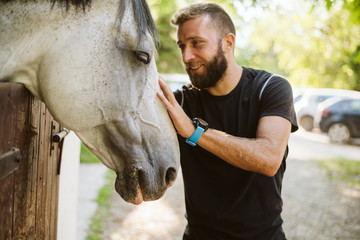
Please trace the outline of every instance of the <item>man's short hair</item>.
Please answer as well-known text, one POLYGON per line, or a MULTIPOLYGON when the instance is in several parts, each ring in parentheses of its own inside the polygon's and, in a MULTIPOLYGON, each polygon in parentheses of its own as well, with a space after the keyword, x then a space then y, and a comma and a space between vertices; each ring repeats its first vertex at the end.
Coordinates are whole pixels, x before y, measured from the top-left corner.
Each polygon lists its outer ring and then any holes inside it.
POLYGON ((229 33, 236 35, 236 31, 233 23, 230 17, 220 5, 216 3, 212 2, 200 2, 191 4, 186 7, 181 9, 176 13, 172 16, 171 22, 173 25, 178 26, 187 21, 204 15, 208 15, 211 19, 211 24, 219 33, 220 37, 222 37, 229 33))

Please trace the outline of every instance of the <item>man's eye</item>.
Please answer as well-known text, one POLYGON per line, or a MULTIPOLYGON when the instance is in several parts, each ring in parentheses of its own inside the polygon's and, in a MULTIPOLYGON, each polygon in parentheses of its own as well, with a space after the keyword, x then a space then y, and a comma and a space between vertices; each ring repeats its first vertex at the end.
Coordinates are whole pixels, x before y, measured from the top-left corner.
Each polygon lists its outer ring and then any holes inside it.
POLYGON ((193 41, 193 43, 192 43, 194 47, 201 46, 201 42, 199 41, 193 41))

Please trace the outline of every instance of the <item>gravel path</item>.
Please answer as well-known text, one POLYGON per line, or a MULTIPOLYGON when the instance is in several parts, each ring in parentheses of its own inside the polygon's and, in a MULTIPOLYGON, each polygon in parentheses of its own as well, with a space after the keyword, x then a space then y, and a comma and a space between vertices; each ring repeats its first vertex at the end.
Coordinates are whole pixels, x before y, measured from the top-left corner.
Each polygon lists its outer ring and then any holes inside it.
POLYGON ((314 161, 305 161, 292 159, 288 161, 288 168, 283 181, 283 190, 284 208, 283 212, 284 224, 284 230, 289 240, 333 240, 337 239, 346 240, 360 240, 360 189, 352 187, 344 183, 329 181, 324 170, 321 170, 314 161))
MULTIPOLYGON (((302 159, 298 156, 290 155, 287 164, 283 185, 284 211, 283 209, 284 229, 289 240, 331 240, 335 239, 348 240, 360 240, 360 188, 352 187, 344 183, 329 181, 324 170, 318 167, 316 160, 302 159)), ((121 240, 180 240, 186 223, 184 216, 185 210, 181 176, 179 176, 174 186, 169 189, 162 199, 157 201, 144 203, 138 206, 125 203, 115 192, 112 197, 110 215, 104 224, 105 230, 102 239, 121 240)))
POLYGON ((110 214, 105 223, 104 235, 101 239, 122 240, 177 240, 182 239, 182 235, 186 224, 186 220, 184 216, 185 210, 183 187, 181 176, 180 174, 174 185, 168 189, 164 196, 160 200, 149 202, 145 202, 137 206, 124 202, 116 192, 115 190, 111 198, 111 207, 110 214))

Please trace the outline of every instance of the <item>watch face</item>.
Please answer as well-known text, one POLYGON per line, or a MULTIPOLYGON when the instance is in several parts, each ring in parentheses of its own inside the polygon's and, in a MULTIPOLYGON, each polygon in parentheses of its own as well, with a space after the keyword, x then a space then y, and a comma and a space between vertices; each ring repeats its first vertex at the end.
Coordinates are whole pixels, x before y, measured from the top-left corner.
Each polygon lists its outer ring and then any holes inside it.
POLYGON ((207 122, 200 118, 194 118, 193 121, 195 126, 198 126, 204 129, 205 132, 208 128, 208 124, 207 122))

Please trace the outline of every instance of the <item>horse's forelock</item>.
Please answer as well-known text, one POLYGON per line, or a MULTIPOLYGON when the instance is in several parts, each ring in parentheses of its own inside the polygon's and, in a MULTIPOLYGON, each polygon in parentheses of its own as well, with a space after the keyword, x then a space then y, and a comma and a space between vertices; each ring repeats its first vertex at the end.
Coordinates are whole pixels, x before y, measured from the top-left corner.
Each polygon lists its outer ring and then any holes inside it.
MULTIPOLYGON (((124 14, 126 8, 131 4, 133 9, 134 18, 137 28, 137 32, 139 37, 138 41, 141 42, 142 38, 146 33, 148 31, 152 37, 157 49, 160 45, 159 35, 155 24, 151 14, 150 9, 146 1, 147 0, 121 0, 118 13, 118 17, 120 22, 124 14)), ((57 2, 61 6, 66 8, 67 12, 71 6, 75 6, 76 9, 81 7, 84 12, 86 7, 90 7, 92 0, 50 0, 53 8, 57 2)), ((11 2, 15 0, 0 0, 0 2, 6 3, 7 2, 11 2)), ((23 0, 23 2, 31 2, 31 0, 23 0)))
POLYGON ((160 42, 158 32, 150 11, 150 9, 146 1, 147 0, 121 0, 120 3, 118 14, 118 18, 121 20, 124 14, 126 7, 130 4, 132 4, 134 18, 137 28, 137 32, 139 37, 138 41, 141 41, 142 37, 145 36, 146 32, 148 31, 152 37, 156 48, 160 47, 160 42))

